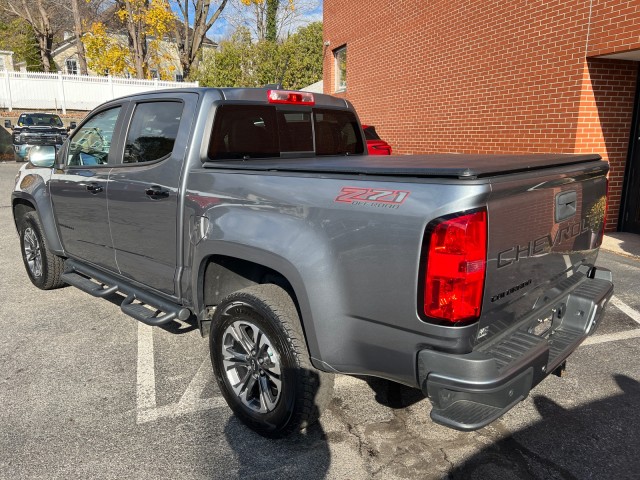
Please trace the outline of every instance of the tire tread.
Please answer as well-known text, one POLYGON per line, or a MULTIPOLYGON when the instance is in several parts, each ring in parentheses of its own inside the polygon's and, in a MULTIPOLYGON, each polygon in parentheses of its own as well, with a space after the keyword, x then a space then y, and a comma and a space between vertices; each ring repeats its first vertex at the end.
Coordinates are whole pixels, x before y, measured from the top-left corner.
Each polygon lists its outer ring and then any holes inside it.
POLYGON ((329 373, 319 371, 312 366, 307 349, 304 334, 294 302, 288 293, 280 287, 274 284, 262 284, 249 287, 240 291, 233 293, 227 297, 228 301, 236 301, 256 303, 263 315, 268 316, 274 315, 279 321, 280 326, 284 332, 286 340, 300 368, 299 372, 302 378, 298 385, 297 405, 293 410, 293 415, 282 429, 274 431, 256 422, 252 422, 250 426, 260 434, 270 437, 283 437, 305 428, 316 422, 332 398, 334 375, 329 373))
POLYGON ((22 237, 22 230, 26 228, 26 224, 31 223, 36 230, 36 234, 41 245, 43 275, 43 279, 40 284, 36 283, 29 274, 30 279, 32 279, 32 283, 39 288, 45 290, 50 290, 60 288, 66 284, 61 279, 64 268, 64 259, 56 255, 50 251, 46 243, 43 233, 43 228, 36 211, 32 210, 25 213, 20 222, 20 234, 22 237))

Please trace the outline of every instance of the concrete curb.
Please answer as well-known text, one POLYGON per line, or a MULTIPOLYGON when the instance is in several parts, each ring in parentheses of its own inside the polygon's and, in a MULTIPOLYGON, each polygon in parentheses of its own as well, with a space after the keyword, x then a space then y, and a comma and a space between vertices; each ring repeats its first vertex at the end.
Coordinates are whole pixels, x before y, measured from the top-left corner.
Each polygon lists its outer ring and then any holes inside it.
POLYGON ((640 259, 640 235, 626 232, 614 232, 616 233, 605 234, 601 248, 603 250, 630 257, 640 259))

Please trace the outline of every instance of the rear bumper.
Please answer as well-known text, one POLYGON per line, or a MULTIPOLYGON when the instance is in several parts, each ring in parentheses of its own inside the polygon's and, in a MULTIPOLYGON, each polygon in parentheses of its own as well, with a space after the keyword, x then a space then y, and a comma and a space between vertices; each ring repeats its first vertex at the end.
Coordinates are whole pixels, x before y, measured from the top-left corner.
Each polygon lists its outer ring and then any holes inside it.
POLYGON ((468 431, 482 428, 498 418, 527 396, 530 390, 550 373, 557 369, 585 338, 593 333, 602 317, 604 308, 613 294, 613 285, 610 271, 603 269, 597 269, 593 278, 586 278, 576 288, 554 303, 548 311, 554 316, 549 335, 539 336, 529 332, 539 316, 539 311, 522 322, 520 329, 509 332, 490 345, 468 354, 459 355, 428 350, 418 352, 418 369, 419 381, 424 394, 429 397, 433 405, 431 417, 435 422, 459 430, 468 431))

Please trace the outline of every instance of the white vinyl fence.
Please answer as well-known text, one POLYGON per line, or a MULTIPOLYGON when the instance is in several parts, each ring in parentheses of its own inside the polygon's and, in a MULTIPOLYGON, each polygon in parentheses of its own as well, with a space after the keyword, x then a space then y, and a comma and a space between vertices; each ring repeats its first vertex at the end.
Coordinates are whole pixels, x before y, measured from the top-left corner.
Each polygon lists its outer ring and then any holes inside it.
POLYGON ((167 88, 181 88, 198 86, 198 82, 170 82, 157 80, 147 80, 94 76, 70 75, 59 73, 13 72, 7 70, 0 72, 0 108, 7 108, 10 112, 14 109, 37 109, 60 110, 65 114, 67 109, 74 110, 89 110, 106 101, 126 95, 167 88))

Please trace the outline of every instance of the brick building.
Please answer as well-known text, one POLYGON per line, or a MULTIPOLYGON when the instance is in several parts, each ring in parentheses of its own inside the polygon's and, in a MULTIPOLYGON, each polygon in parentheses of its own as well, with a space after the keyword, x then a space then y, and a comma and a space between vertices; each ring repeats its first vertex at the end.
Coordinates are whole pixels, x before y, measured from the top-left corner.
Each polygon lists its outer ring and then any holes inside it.
POLYGON ((393 146, 396 153, 458 152, 463 153, 598 153, 611 163, 607 230, 640 231, 640 134, 635 112, 640 99, 637 83, 640 54, 640 0, 493 0, 373 1, 324 0, 324 92, 345 97, 355 104, 362 122, 375 125, 379 134, 393 146))

